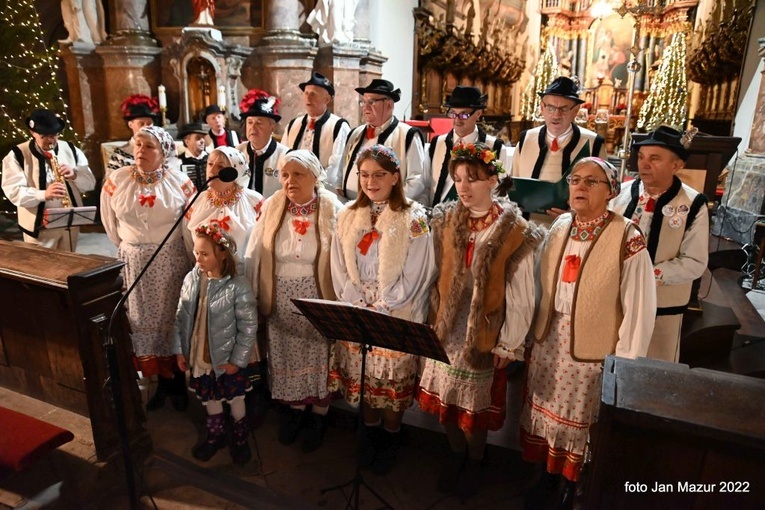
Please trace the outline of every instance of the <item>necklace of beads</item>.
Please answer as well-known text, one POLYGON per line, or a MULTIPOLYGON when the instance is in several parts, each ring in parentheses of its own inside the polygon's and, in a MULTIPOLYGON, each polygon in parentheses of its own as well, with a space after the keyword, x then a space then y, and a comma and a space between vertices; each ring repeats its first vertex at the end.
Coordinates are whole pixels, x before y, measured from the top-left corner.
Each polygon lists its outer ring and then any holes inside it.
POLYGON ((571 229, 569 235, 570 238, 581 241, 589 241, 595 239, 603 229, 604 224, 610 213, 607 210, 604 214, 590 221, 584 222, 580 222, 578 218, 575 218, 574 224, 571 229))
POLYGON ((241 198, 243 194, 242 186, 236 185, 234 187, 221 193, 219 193, 211 189, 209 194, 208 201, 211 205, 217 208, 224 207, 230 207, 237 203, 241 198))
POLYGON ((151 185, 160 182, 164 178, 166 171, 164 167, 161 167, 157 170, 146 172, 139 170, 137 166, 133 165, 131 169, 131 177, 138 183, 142 185, 151 185))
POLYGON ((468 217, 468 227, 471 232, 479 232, 487 228, 494 223, 501 214, 502 210, 501 206, 495 202, 492 205, 487 213, 479 217, 468 217))

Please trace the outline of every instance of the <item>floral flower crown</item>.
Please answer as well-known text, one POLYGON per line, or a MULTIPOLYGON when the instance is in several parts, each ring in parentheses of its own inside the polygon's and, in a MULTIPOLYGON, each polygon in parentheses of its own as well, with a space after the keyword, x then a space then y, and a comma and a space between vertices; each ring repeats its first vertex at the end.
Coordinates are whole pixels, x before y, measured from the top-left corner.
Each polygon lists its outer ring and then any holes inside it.
POLYGON ((400 168, 400 161, 395 153, 392 148, 379 144, 369 147, 364 149, 360 151, 357 157, 357 161, 358 161, 368 154, 371 154, 373 158, 381 155, 386 158, 392 161, 395 165, 397 170, 401 169, 400 168))
POLYGON ((120 107, 123 115, 128 115, 130 111, 130 107, 142 104, 144 104, 154 113, 159 113, 159 106, 157 98, 153 98, 142 94, 135 94, 126 98, 122 103, 120 107))
POLYGON ((452 148, 451 155, 452 158, 467 158, 479 160, 493 168, 495 172, 488 171, 491 174, 504 174, 506 171, 501 162, 497 159, 497 155, 487 146, 481 143, 475 144, 467 144, 459 143, 452 148))
POLYGON ((196 234, 206 236, 213 240, 216 244, 223 247, 228 250, 233 252, 232 247, 232 243, 230 239, 217 225, 211 224, 201 224, 195 228, 196 234))

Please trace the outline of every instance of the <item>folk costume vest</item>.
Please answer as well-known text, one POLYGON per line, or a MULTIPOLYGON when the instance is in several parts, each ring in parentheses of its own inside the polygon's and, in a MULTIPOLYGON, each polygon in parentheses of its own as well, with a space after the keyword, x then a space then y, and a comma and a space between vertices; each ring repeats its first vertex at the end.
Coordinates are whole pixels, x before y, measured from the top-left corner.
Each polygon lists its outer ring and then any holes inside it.
MULTIPOLYGON (((343 125, 348 124, 346 120, 336 115, 332 114, 327 110, 315 123, 313 143, 311 151, 317 156, 322 166, 326 169, 333 152, 333 145, 339 134, 343 125)), ((305 114, 290 121, 285 132, 283 144, 292 150, 299 149, 306 129, 308 124, 309 116, 305 114)))
POLYGON ((512 279, 521 261, 544 240, 544 229, 525 221, 516 205, 504 200, 501 204, 503 210, 488 240, 476 247, 471 268, 466 268, 465 255, 470 235, 467 221, 470 211, 459 202, 442 203, 434 209, 431 223, 436 253, 440 253, 439 277, 430 292, 430 314, 428 322, 442 341, 450 334, 467 280, 466 273, 471 271, 474 283, 468 319, 466 341, 472 350, 466 361, 476 368, 482 368, 480 360, 495 347, 505 318, 505 299, 506 283, 512 279))
MULTIPOLYGON (((621 277, 626 241, 632 228, 636 228, 631 221, 612 213, 607 219, 602 231, 595 239, 581 262, 575 286, 571 311, 571 333, 570 354, 575 361, 602 363, 607 355, 614 353, 619 339, 618 333, 623 317, 620 293, 621 277)), ((555 306, 554 300, 558 283, 560 279, 559 270, 573 222, 573 214, 567 213, 558 217, 550 228, 546 245, 541 257, 540 272, 542 295, 532 327, 535 340, 540 343, 547 337, 555 306)))
MULTIPOLYGON (((276 279, 276 259, 275 240, 287 214, 289 200, 283 190, 279 190, 271 197, 267 216, 260 220, 265 222, 260 256, 258 305, 259 311, 266 316, 273 314, 273 307, 276 302, 276 289, 274 284, 276 279)), ((317 220, 314 230, 318 241, 319 252, 314 265, 314 274, 317 290, 321 299, 336 300, 332 282, 330 268, 331 234, 335 229, 335 197, 333 193, 320 188, 317 192, 318 199, 317 220)))
MULTIPOLYGON (((539 179, 549 151, 546 141, 547 127, 543 126, 522 132, 517 148, 519 168, 513 168, 513 175, 539 179)), ((586 129, 581 129, 573 124, 571 137, 563 148, 560 172, 557 178, 560 179, 575 161, 583 157, 592 156, 605 157, 604 144, 604 139, 595 133, 586 129)))

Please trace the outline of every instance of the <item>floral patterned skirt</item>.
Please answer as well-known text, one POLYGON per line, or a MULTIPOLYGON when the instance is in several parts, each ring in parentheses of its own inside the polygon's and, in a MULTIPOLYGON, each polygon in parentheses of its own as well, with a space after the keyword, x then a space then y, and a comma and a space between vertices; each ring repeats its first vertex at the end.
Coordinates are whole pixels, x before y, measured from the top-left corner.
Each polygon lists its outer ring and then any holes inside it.
POLYGON ((198 398, 204 402, 211 400, 224 401, 231 401, 238 397, 243 397, 251 388, 249 380, 244 370, 241 369, 235 373, 230 375, 225 373, 218 377, 214 371, 199 377, 190 377, 189 387, 195 391, 198 398))
POLYGON ((534 344, 529 364, 523 406, 520 419, 522 455, 525 461, 544 462, 549 473, 563 474, 568 480, 577 481, 587 452, 590 426, 597 420, 602 372, 602 364, 579 362, 572 359, 570 352, 571 316, 557 313, 552 318, 549 334, 542 343, 534 344))

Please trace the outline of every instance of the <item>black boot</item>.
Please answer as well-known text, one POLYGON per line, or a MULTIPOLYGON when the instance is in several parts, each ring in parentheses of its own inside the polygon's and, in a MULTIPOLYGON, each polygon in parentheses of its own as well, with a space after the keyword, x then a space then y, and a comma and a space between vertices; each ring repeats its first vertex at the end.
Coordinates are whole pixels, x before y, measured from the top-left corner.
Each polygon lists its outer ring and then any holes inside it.
POLYGON ((284 406, 280 411, 279 418, 278 441, 284 445, 290 445, 294 443, 298 436, 302 424, 303 410, 293 409, 288 406, 284 406))
POLYGON ((173 379, 169 381, 172 390, 169 393, 172 405, 175 410, 181 412, 187 411, 188 403, 188 393, 185 373, 181 372, 175 372, 173 379))
POLYGON ((148 401, 147 406, 147 411, 155 411, 160 409, 164 407, 167 395, 168 395, 168 386, 171 379, 164 378, 162 377, 158 377, 157 389, 153 397, 148 401))
POLYGON ((536 485, 529 490, 524 497, 524 510, 541 510, 545 508, 549 500, 557 491, 560 481, 560 475, 551 474, 544 469, 543 470, 539 480, 536 485))
POLYGON ((576 483, 565 479, 562 497, 560 506, 561 510, 569 510, 573 509, 574 505, 574 501, 576 497, 576 493, 577 485, 576 483))
POLYGON ((466 457, 465 452, 457 452, 451 451, 440 475, 437 482, 437 490, 442 493, 450 493, 454 491, 459 478, 460 473, 465 463, 466 457))
POLYGON ((246 370, 252 389, 245 394, 245 403, 247 416, 250 429, 255 430, 261 427, 265 419, 270 407, 270 393, 268 389, 267 378, 267 370, 265 362, 260 362, 249 365, 246 370))
POLYGON ((232 442, 230 446, 230 452, 233 462, 238 465, 243 465, 250 461, 251 457, 251 452, 248 443, 248 438, 249 428, 246 416, 238 421, 233 423, 232 430, 232 442))
POLYGON ((226 417, 224 413, 220 413, 215 415, 208 415, 205 420, 206 434, 205 440, 199 445, 192 450, 193 457, 201 461, 207 461, 211 459, 219 449, 226 445, 226 417))
POLYGON ((463 500, 467 499, 473 496, 477 491, 480 480, 480 461, 471 458, 467 458, 457 484, 455 493, 457 497, 463 500))
POLYGON ((318 449, 322 444, 325 427, 325 416, 311 412, 306 419, 305 429, 303 441, 301 447, 302 453, 310 453, 318 449))
POLYGON ((377 454, 372 465, 373 472, 378 475, 384 475, 390 472, 394 465, 397 457, 400 446, 400 432, 390 432, 384 429, 382 431, 380 444, 377 451, 377 454))
POLYGON ((372 465, 376 457, 382 431, 379 426, 372 426, 364 425, 364 432, 362 440, 359 446, 359 461, 360 467, 368 467, 372 465))

